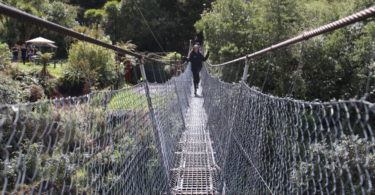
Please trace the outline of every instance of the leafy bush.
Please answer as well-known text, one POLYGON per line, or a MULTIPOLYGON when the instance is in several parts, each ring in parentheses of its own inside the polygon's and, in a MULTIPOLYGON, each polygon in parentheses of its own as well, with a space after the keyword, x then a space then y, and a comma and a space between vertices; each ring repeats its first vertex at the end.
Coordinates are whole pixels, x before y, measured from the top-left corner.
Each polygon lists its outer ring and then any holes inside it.
POLYGON ((98 9, 89 9, 84 13, 84 17, 88 22, 89 24, 97 28, 98 28, 99 22, 100 24, 103 20, 105 16, 105 14, 104 10, 98 9))
POLYGON ((39 56, 42 63, 43 64, 42 75, 45 76, 47 75, 47 66, 49 62, 53 56, 53 54, 51 53, 42 53, 44 54, 40 54, 39 56))
POLYGON ((176 59, 177 60, 181 59, 182 55, 179 53, 172 52, 168 53, 163 59, 166 60, 171 60, 172 61, 176 59))
POLYGON ((0 74, 0 104, 13 104, 21 102, 29 95, 24 91, 22 89, 18 82, 16 82, 2 74, 0 74))
POLYGON ((46 79, 45 77, 41 77, 40 71, 38 70, 24 71, 26 70, 20 71, 15 65, 9 65, 4 71, 7 76, 8 76, 9 80, 14 80, 8 85, 14 85, 11 83, 16 83, 18 91, 23 94, 22 99, 30 101, 36 101, 45 96, 52 98, 53 97, 60 96, 60 93, 58 91, 58 80, 54 79, 46 79))
POLYGON ((0 65, 0 71, 1 71, 6 75, 11 77, 14 78, 21 72, 18 66, 14 64, 9 64, 11 65, 2 64, 4 65, 0 65))
MULTIPOLYGON (((304 161, 297 163, 291 174, 291 181, 299 188, 303 188, 308 192, 315 192, 316 187, 310 183, 316 182, 325 183, 332 188, 336 187, 336 191, 344 194, 349 193, 354 189, 357 193, 361 193, 360 185, 352 189, 352 186, 348 185, 340 185, 339 177, 345 182, 350 181, 355 185, 361 182, 363 173, 357 168, 364 167, 371 173, 375 173, 375 153, 373 152, 375 148, 375 144, 357 136, 343 136, 341 139, 335 142, 330 146, 324 143, 317 143, 310 145, 306 156, 312 157, 310 161, 304 163, 304 161), (324 169, 324 173, 329 173, 330 177, 326 178, 322 181, 321 174, 324 169)), ((368 180, 370 185, 374 186, 375 176, 368 176, 370 177, 365 179, 368 180)), ((374 189, 372 189, 372 193, 374 193, 374 189)))
POLYGON ((108 86, 112 84, 115 76, 114 70, 115 64, 115 54, 112 50, 104 49, 95 45, 82 42, 74 43, 69 51, 68 65, 65 80, 74 83, 80 83, 83 79, 85 83, 88 83, 92 87, 96 87, 103 88, 108 86))
POLYGON ((2 69, 9 64, 10 61, 9 61, 11 54, 9 51, 8 45, 6 44, 0 43, 0 69, 2 69))
MULTIPOLYGON (((168 64, 174 64, 175 59, 176 60, 180 60, 182 57, 183 56, 179 53, 171 52, 167 54, 163 59, 164 60, 169 61, 168 64)), ((171 77, 173 73, 177 67, 174 65, 167 65, 165 66, 164 67, 164 72, 167 73, 168 77, 171 77)))
POLYGON ((75 72, 67 71, 64 73, 64 77, 60 78, 58 81, 58 87, 60 92, 65 95, 72 96, 79 96, 90 92, 90 90, 88 89, 86 89, 85 79, 82 77, 78 77, 77 79, 77 73, 75 72))

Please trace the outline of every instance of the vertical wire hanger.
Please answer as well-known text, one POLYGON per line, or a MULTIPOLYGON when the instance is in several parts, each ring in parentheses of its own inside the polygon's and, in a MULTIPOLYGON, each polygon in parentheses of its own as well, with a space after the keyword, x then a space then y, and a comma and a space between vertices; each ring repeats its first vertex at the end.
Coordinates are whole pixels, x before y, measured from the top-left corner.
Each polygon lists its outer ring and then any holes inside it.
MULTIPOLYGON (((86 49, 87 44, 86 41, 86 36, 82 36, 84 37, 83 42, 83 52, 84 66, 86 66, 87 70, 90 71, 91 69, 88 59, 87 60, 86 49)), ((85 70, 88 81, 89 86, 89 90, 91 93, 92 86, 93 84, 91 78, 91 73, 86 71, 85 70)))
POLYGON ((273 66, 273 59, 274 61, 273 56, 274 58, 273 53, 273 52, 272 50, 269 54, 269 61, 267 67, 266 75, 264 80, 262 84, 261 92, 263 92, 266 84, 267 83, 270 69, 271 66, 273 66))
POLYGON ((295 90, 297 78, 298 75, 303 73, 300 73, 300 70, 301 72, 304 64, 303 62, 304 60, 303 54, 304 55, 305 42, 302 42, 301 44, 300 51, 300 55, 299 59, 300 59, 296 70, 295 73, 297 74, 291 74, 294 76, 291 86, 287 95, 293 96, 293 94, 295 90))
POLYGON ((369 95, 370 86, 372 81, 372 77, 374 74, 374 69, 373 71, 372 66, 375 66, 375 48, 373 48, 372 57, 371 61, 369 62, 371 63, 367 65, 368 74, 365 88, 365 92, 362 98, 363 100, 367 100, 369 95))
MULTIPOLYGON (((119 49, 119 45, 117 45, 115 55, 116 71, 116 79, 115 88, 118 89, 120 84, 120 67, 119 67, 122 60, 121 56, 118 49, 119 49)), ((115 18, 115 29, 114 38, 115 44, 117 44, 118 36, 119 38, 118 33, 118 28, 117 15, 115 18)))

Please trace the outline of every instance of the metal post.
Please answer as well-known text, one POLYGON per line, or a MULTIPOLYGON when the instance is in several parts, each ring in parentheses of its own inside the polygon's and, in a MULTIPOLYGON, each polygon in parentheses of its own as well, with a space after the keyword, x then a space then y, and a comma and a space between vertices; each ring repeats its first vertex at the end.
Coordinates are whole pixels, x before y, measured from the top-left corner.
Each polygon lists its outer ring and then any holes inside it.
POLYGON ((155 112, 154 111, 152 101, 150 94, 149 84, 147 78, 144 66, 144 57, 140 58, 140 68, 142 77, 144 81, 145 91, 146 96, 148 105, 154 133, 155 139, 157 146, 160 155, 161 161, 165 169, 166 179, 167 177, 167 182, 168 184, 170 180, 169 177, 169 167, 166 156, 166 150, 165 143, 162 141, 163 133, 160 129, 156 120, 155 112))
POLYGON ((248 71, 249 69, 249 58, 247 58, 246 57, 244 70, 241 82, 246 83, 248 71))
MULTIPOLYGON (((140 65, 141 75, 143 79, 145 82, 146 84, 147 82, 147 77, 145 72, 144 63, 144 58, 140 58, 140 65)), ((148 84, 147 87, 148 89, 148 84)))

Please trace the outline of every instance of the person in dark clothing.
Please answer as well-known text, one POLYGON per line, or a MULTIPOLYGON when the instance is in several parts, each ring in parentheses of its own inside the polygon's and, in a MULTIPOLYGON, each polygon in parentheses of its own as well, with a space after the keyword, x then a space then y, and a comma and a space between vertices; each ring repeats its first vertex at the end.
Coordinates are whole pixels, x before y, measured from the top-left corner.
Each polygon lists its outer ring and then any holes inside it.
POLYGON ((28 46, 27 49, 27 58, 26 56, 27 60, 25 61, 30 62, 32 61, 33 52, 33 48, 30 46, 28 46))
POLYGON ((21 55, 23 63, 24 65, 26 63, 27 57, 27 52, 28 50, 24 44, 21 49, 21 55))
POLYGON ((19 61, 18 60, 18 56, 19 50, 17 46, 15 46, 11 49, 13 56, 12 61, 15 62, 19 61))
POLYGON ((193 74, 193 78, 194 86, 195 91, 194 92, 195 96, 197 96, 197 91, 199 84, 200 80, 200 76, 199 75, 202 68, 202 62, 206 61, 207 60, 209 56, 209 51, 206 56, 203 56, 203 55, 200 51, 199 45, 194 45, 193 49, 190 52, 187 58, 185 59, 191 62, 191 70, 193 74))

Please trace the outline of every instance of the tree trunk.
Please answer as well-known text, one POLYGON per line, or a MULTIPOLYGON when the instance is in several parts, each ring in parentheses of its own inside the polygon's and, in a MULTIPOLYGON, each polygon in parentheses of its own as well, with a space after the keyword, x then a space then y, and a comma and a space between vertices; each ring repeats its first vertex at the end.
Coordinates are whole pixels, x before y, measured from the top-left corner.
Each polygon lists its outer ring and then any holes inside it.
POLYGON ((47 63, 43 63, 42 76, 46 76, 47 74, 47 63))

